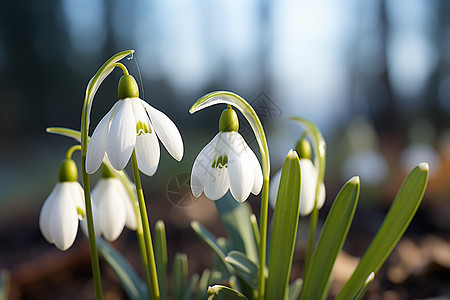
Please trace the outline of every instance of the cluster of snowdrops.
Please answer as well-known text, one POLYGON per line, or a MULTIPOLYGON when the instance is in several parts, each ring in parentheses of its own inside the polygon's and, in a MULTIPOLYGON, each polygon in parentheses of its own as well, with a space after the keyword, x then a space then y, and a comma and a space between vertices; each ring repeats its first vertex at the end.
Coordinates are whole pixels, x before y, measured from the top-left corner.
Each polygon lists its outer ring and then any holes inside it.
MULTIPOLYGON (((160 157, 160 142, 176 161, 182 160, 184 149, 183 140, 176 126, 169 117, 140 98, 138 85, 121 60, 133 54, 133 49, 118 53, 105 62, 88 84, 84 101, 80 131, 64 128, 48 128, 48 132, 70 137, 80 142, 68 150, 60 166, 59 180, 43 205, 40 214, 39 225, 45 240, 62 250, 70 248, 77 235, 79 224, 89 241, 93 277, 97 299, 103 299, 99 255, 115 270, 129 299, 322 299, 328 294, 331 282, 330 274, 337 256, 342 248, 355 213, 359 197, 359 179, 356 175, 346 183, 336 197, 320 233, 316 233, 318 211, 325 202, 325 188, 324 183, 326 144, 317 126, 304 118, 290 117, 304 129, 293 150, 289 150, 282 169, 270 178, 270 160, 264 129, 255 111, 243 98, 234 93, 223 91, 210 93, 197 100, 190 109, 191 114, 215 104, 227 105, 219 119, 218 133, 199 153, 193 164, 190 181, 192 195, 199 197, 203 192, 209 199, 214 200, 221 219, 228 233, 227 237, 216 237, 198 222, 192 222, 191 227, 216 255, 212 267, 188 278, 186 255, 179 253, 174 257, 172 273, 168 271, 167 243, 163 221, 158 221, 151 231, 139 172, 151 177, 156 172, 160 157), (94 97, 100 85, 116 67, 123 71, 118 87, 118 100, 100 121, 89 138, 90 113, 94 97), (136 231, 142 266, 142 277, 132 268, 123 256, 108 243, 118 238, 125 227, 136 231), (302 216, 309 216, 309 237, 302 278, 290 278, 299 220, 302 216), (238 110, 252 128, 259 146, 261 162, 239 133, 238 110), (246 201, 250 194, 261 195, 261 209, 258 222, 246 201), (73 151, 81 151, 81 173, 83 188, 79 182, 77 166, 72 157, 73 151), (99 171, 103 174, 91 192, 89 175, 99 171), (131 158, 133 181, 124 170, 131 158), (269 225, 268 214, 269 202, 275 210, 269 225)), ((399 191, 383 224, 350 279, 338 295, 337 299, 353 299, 361 297, 379 269, 410 223, 422 199, 428 176, 428 164, 422 163, 411 171, 399 191)))

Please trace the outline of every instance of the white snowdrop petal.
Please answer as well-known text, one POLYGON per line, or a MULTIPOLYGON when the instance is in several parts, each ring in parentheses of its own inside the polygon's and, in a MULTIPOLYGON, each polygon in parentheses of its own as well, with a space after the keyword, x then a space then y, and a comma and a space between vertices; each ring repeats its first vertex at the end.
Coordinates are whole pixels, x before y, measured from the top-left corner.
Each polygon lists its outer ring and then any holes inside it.
POLYGON ((317 179, 317 172, 315 168, 310 159, 300 159, 301 173, 301 185, 300 206, 300 210, 301 216, 305 216, 310 214, 314 208, 315 194, 316 185, 317 179))
POLYGON ((151 177, 157 170, 160 158, 160 147, 155 132, 142 134, 136 137, 136 152, 138 167, 143 173, 151 177))
POLYGON ((207 197, 212 200, 217 200, 223 197, 227 191, 229 187, 229 183, 228 176, 226 169, 211 168, 211 174, 207 178, 205 186, 204 192, 207 197))
MULTIPOLYGON (((95 237, 99 237, 101 234, 101 229, 98 220, 99 216, 98 215, 98 209, 95 203, 95 202, 92 201, 92 209, 94 228, 94 235, 95 237)), ((88 230, 87 218, 85 216, 80 222, 80 226, 84 235, 88 238, 89 237, 88 230)))
POLYGON ((196 158, 193 165, 190 182, 192 192, 195 197, 199 197, 205 189, 206 182, 211 175, 213 170, 211 166, 213 159, 214 149, 214 145, 216 144, 220 134, 217 134, 200 152, 196 158))
POLYGON ((96 127, 88 144, 86 160, 86 173, 92 174, 96 172, 99 168, 103 160, 105 153, 107 145, 107 140, 109 128, 111 117, 116 108, 117 102, 110 110, 102 119, 96 127))
POLYGON ((247 146, 248 148, 248 156, 250 160, 254 176, 254 180, 251 191, 254 195, 258 195, 260 192, 262 188, 263 183, 263 179, 262 170, 259 162, 256 156, 252 150, 247 146))
MULTIPOLYGON (((131 230, 136 230, 137 228, 137 224, 136 215, 131 201, 136 201, 132 199, 131 199, 128 194, 125 188, 120 180, 116 178, 110 178, 114 183, 116 187, 119 197, 121 198, 125 208, 126 214, 126 222, 125 226, 131 230)), ((137 201, 136 204, 137 206, 137 201)))
POLYGON ((45 239, 51 244, 53 244, 53 240, 51 236, 50 229, 50 223, 51 215, 53 208, 55 200, 59 195, 59 192, 61 187, 61 183, 58 182, 53 189, 50 194, 45 201, 42 207, 40 212, 39 223, 40 230, 45 239))
POLYGON ((172 157, 179 161, 182 159, 184 152, 184 148, 182 138, 178 129, 171 119, 166 115, 162 112, 154 108, 143 100, 141 102, 145 108, 149 115, 153 127, 162 143, 172 157))
POLYGON ((320 186, 318 196, 317 208, 319 209, 323 207, 325 200, 326 195, 326 191, 324 183, 323 182, 320 186))
POLYGON ((227 139, 223 141, 230 144, 232 148, 228 152, 228 165, 227 169, 231 193, 236 200, 243 203, 248 197, 252 189, 254 182, 254 178, 253 165, 250 157, 248 154, 249 149, 242 137, 236 132, 232 132, 227 135, 227 139))
POLYGON ((131 103, 132 99, 119 100, 116 113, 113 119, 108 136, 107 148, 108 157, 113 167, 117 170, 121 170, 125 168, 130 158, 136 143, 136 123, 134 117, 131 103))
MULTIPOLYGON (((79 208, 85 213, 84 191, 82 187, 79 182, 67 182, 68 186, 70 186, 72 197, 73 202, 76 208, 79 208)), ((83 216, 78 215, 78 217, 81 221, 82 217, 83 216)))
POLYGON ((281 178, 281 169, 271 178, 269 186, 269 202, 273 209, 274 208, 275 208, 279 186, 281 178))
POLYGON ((98 205, 98 219, 99 225, 104 236, 108 241, 112 241, 116 240, 122 231, 125 225, 126 219, 126 214, 124 205, 119 193, 116 187, 113 182, 108 179, 104 180, 108 186, 108 187, 104 189, 103 193, 97 201, 98 205))
POLYGON ((76 208, 73 203, 70 185, 69 186, 62 183, 59 195, 55 200, 50 220, 50 231, 54 244, 61 250, 67 250, 73 243, 76 237, 78 228, 78 220, 76 208))

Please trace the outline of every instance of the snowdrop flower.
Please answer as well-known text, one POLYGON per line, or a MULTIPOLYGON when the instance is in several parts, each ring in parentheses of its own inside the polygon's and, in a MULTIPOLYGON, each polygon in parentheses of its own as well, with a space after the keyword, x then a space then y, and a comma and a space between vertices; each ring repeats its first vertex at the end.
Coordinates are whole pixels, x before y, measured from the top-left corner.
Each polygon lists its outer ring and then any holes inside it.
POLYGON ((127 164, 135 148, 137 157, 138 167, 145 175, 152 176, 155 172, 159 164, 160 152, 158 137, 170 154, 178 161, 182 159, 184 150, 181 136, 176 126, 165 114, 151 106, 139 97, 139 90, 136 82, 131 75, 124 75, 120 80, 118 90, 120 98, 99 123, 95 129, 88 145, 86 161, 86 170, 90 175, 98 170, 102 162, 106 152, 112 166, 117 170, 122 170, 127 164))
MULTIPOLYGON (((125 226, 132 230, 136 230, 137 226, 136 216, 133 207, 131 200, 121 181, 112 174, 106 166, 102 165, 102 177, 96 185, 91 194, 93 209, 95 234, 97 237, 102 235, 109 241, 113 241, 117 239, 125 226)), ((83 220, 81 224, 85 236, 88 236, 87 226, 87 222, 83 220)))
POLYGON ((45 201, 40 212, 39 223, 41 232, 45 238, 49 243, 54 244, 61 250, 67 250, 73 243, 76 237, 78 230, 78 221, 84 217, 85 208, 84 199, 84 194, 83 189, 77 180, 78 179, 77 168, 74 161, 70 159, 67 159, 62 162, 59 173, 59 181, 45 201))
POLYGON ((261 191, 263 179, 262 172, 258 159, 241 135, 237 132, 239 125, 236 112, 233 109, 229 108, 222 113, 219 123, 219 132, 201 151, 194 162, 191 177, 191 190, 195 197, 199 197, 204 192, 206 196, 212 200, 217 200, 224 196, 228 189, 236 200, 243 203, 248 197, 250 192, 256 195, 261 191))
MULTIPOLYGON (((300 215, 303 216, 309 215, 312 211, 314 207, 318 172, 317 168, 314 166, 310 158, 311 150, 308 140, 302 138, 297 145, 296 150, 300 157, 301 177, 300 207, 300 215)), ((269 200, 272 207, 275 208, 276 201, 281 175, 281 169, 271 178, 269 189, 269 200)), ((317 208, 320 209, 323 205, 325 201, 325 193, 326 195, 325 185, 322 183, 319 189, 319 193, 317 203, 317 208)))

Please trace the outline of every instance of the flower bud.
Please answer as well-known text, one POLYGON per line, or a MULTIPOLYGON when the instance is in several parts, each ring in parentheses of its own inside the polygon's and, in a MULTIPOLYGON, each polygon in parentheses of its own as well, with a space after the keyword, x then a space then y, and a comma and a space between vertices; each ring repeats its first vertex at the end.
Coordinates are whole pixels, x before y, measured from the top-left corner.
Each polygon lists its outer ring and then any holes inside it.
POLYGON ((136 81, 133 76, 129 75, 123 75, 120 80, 119 82, 118 89, 118 93, 119 99, 134 98, 138 98, 139 96, 139 89, 136 81))
POLYGON ((59 182, 74 182, 78 180, 78 172, 77 167, 73 159, 66 159, 62 161, 59 172, 59 182))
POLYGON ((300 159, 311 159, 311 147, 309 142, 306 138, 302 137, 298 142, 295 148, 296 153, 297 152, 300 159))
POLYGON ((236 113, 233 109, 229 108, 226 108, 222 113, 220 117, 219 124, 219 131, 222 132, 237 132, 239 129, 239 121, 236 113))

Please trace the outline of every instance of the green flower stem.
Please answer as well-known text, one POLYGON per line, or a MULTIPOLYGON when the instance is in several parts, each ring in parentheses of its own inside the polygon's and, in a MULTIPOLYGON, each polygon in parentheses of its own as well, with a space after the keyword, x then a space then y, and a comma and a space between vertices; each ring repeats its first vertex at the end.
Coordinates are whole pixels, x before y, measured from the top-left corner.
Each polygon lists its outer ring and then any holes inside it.
MULTIPOLYGON (((139 173, 136 154, 134 149, 131 157, 132 163, 133 174, 137 193, 140 212, 143 228, 144 238, 147 256, 148 261, 149 265, 150 279, 152 289, 153 299, 155 300, 159 300, 160 296, 158 280, 155 259, 152 241, 149 223, 143 192, 141 183, 139 173)), ((150 290, 149 293, 150 296, 150 290)))
POLYGON ((99 261, 94 231, 91 199, 90 190, 89 176, 86 171, 86 163, 89 125, 90 121, 90 115, 93 99, 99 87, 103 81, 114 69, 117 62, 134 52, 134 50, 128 50, 119 53, 111 57, 108 61, 103 64, 97 72, 91 79, 88 84, 86 91, 82 110, 81 125, 81 148, 82 170, 82 180, 84 189, 86 210, 86 215, 88 226, 89 243, 90 247, 92 269, 97 300, 103 299, 99 261))
POLYGON ((270 161, 268 147, 263 127, 256 113, 249 103, 245 101, 242 97, 234 93, 226 91, 215 91, 217 92, 212 92, 198 99, 192 106, 189 111, 192 114, 204 108, 217 104, 227 104, 236 107, 244 116, 249 123, 256 137, 260 150, 262 163, 263 179, 263 183, 261 201, 260 234, 261 232, 259 250, 258 289, 258 299, 264 299, 265 287, 265 282, 264 271, 266 264, 266 254, 268 211, 268 196, 270 173, 270 161))
POLYGON ((81 150, 81 145, 75 145, 70 148, 69 149, 66 153, 66 159, 71 159, 72 156, 75 151, 80 150, 81 150))
POLYGON ((115 67, 119 67, 123 71, 124 75, 129 75, 129 73, 126 67, 121 63, 115 63, 111 66, 115 67))
POLYGON ((84 188, 85 200, 85 205, 87 222, 88 228, 88 235, 90 250, 92 269, 95 288, 97 300, 103 299, 102 287, 99 261, 96 243, 94 228, 93 219, 92 204, 91 202, 89 177, 85 169, 86 159, 86 155, 82 155, 82 180, 84 188))

